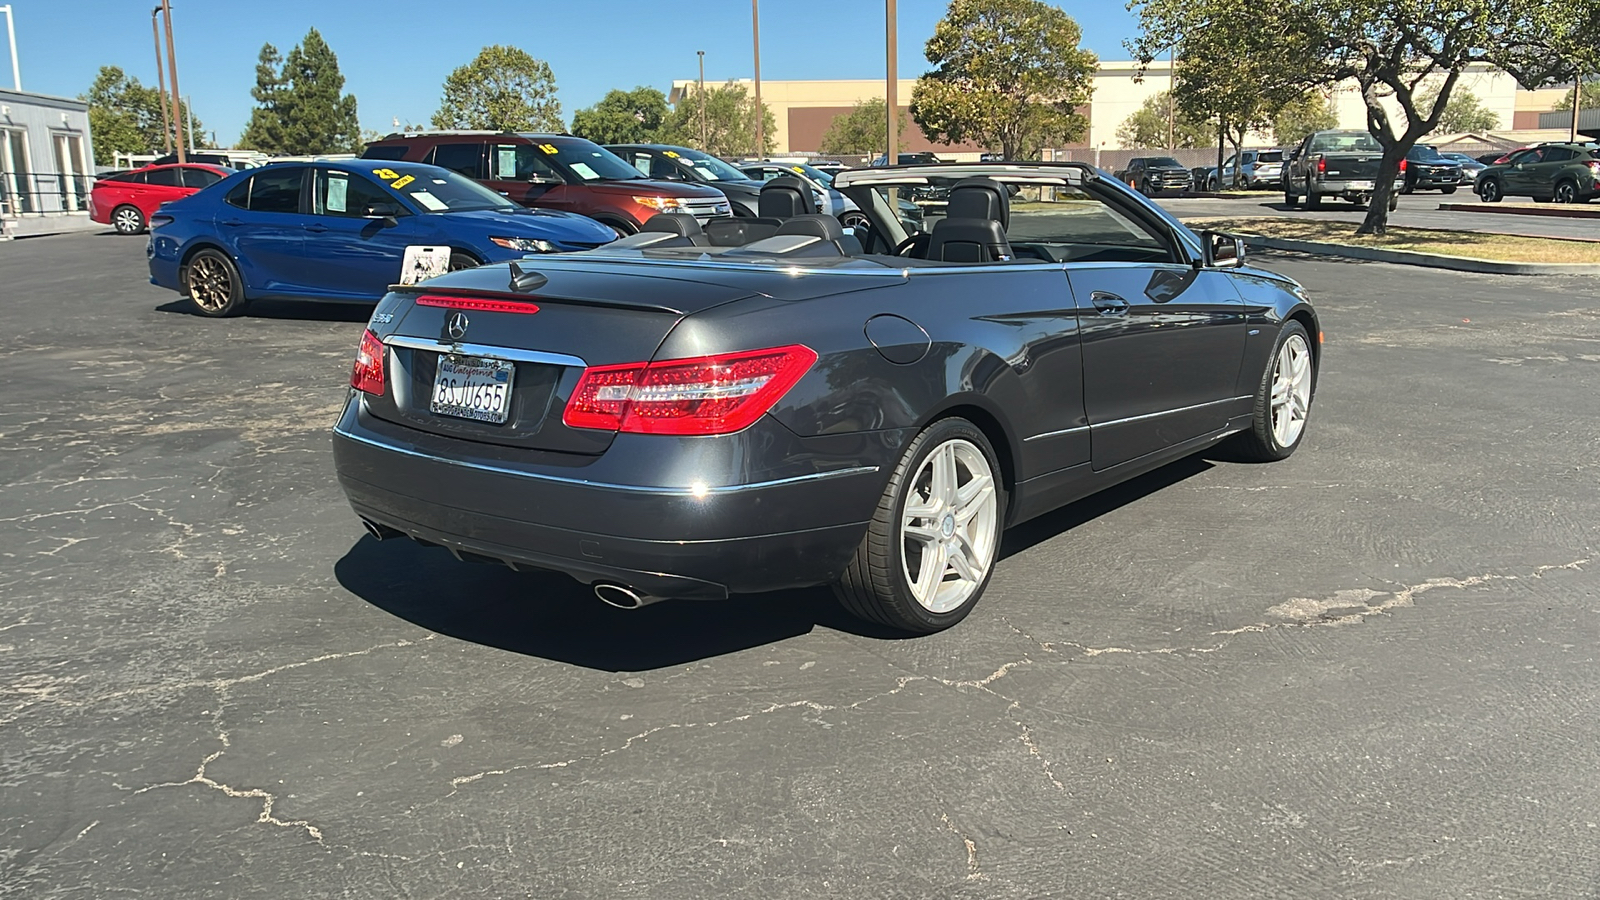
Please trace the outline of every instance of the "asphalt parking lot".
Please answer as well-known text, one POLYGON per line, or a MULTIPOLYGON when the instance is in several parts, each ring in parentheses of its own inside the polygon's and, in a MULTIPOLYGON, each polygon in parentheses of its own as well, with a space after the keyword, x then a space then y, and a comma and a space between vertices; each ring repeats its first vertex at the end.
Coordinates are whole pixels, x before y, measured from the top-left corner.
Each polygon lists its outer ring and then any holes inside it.
POLYGON ((1593 280, 1496 277, 1277 256, 1267 264, 1304 281, 1320 306, 1329 342, 1307 442, 1290 461, 1261 467, 1194 457, 1013 531, 989 594, 965 624, 932 638, 894 641, 852 621, 821 590, 615 611, 571 581, 455 562, 444 551, 366 537, 333 481, 328 437, 366 311, 276 303, 238 320, 206 320, 143 280, 143 240, 93 234, 0 243, 0 385, 0 895, 19 897, 929 898, 1600 897, 1600 417, 1600 305, 1593 280))

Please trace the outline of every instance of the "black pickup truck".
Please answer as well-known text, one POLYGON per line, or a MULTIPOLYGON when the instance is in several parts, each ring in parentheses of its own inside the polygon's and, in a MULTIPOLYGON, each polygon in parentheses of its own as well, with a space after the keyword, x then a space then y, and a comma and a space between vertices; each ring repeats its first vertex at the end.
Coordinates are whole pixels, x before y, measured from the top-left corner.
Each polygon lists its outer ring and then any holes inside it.
POLYGON ((1147 196, 1152 196, 1163 191, 1170 192, 1189 191, 1192 186, 1192 179, 1188 170, 1171 157, 1138 157, 1130 160, 1127 168, 1115 173, 1115 177, 1147 196))
MULTIPOLYGON (((1319 208, 1322 200, 1328 197, 1342 198, 1362 208, 1369 203, 1374 192, 1383 153, 1381 146, 1372 135, 1364 131, 1336 130, 1317 132, 1305 138, 1293 152, 1283 171, 1285 204, 1290 207, 1298 206, 1302 197, 1308 210, 1319 208)), ((1391 209, 1396 208, 1404 174, 1395 180, 1389 203, 1391 209)))

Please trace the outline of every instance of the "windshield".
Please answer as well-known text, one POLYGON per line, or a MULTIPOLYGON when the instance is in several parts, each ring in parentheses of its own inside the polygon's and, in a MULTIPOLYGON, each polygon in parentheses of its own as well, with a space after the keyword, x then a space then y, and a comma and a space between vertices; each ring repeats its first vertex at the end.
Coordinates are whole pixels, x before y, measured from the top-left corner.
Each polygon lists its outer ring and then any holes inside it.
POLYGON ((1148 160, 1147 166, 1153 168, 1157 167, 1174 168, 1182 168, 1181 164, 1171 157, 1159 157, 1148 160))
POLYGON ((1381 152, 1381 147, 1375 138, 1364 132, 1330 132, 1316 135, 1310 143, 1309 152, 1381 152))
POLYGON ((534 145, 549 163, 560 169, 571 178, 584 183, 621 180, 640 180, 646 176, 611 152, 596 144, 580 138, 537 138, 534 145))
POLYGON ((1257 158, 1257 163, 1281 163, 1283 159, 1283 153, 1279 150, 1264 150, 1258 152, 1257 158))
POLYGON ((449 170, 430 168, 401 172, 379 165, 369 170, 372 176, 409 200, 417 207, 427 212, 449 212, 510 209, 517 207, 512 201, 484 187, 472 179, 449 170))
POLYGON ((1408 155, 1408 158, 1419 160, 1436 161, 1446 161, 1437 150, 1431 147, 1416 145, 1408 155))
POLYGON ((807 164, 801 163, 786 163, 785 167, 796 174, 813 180, 825 188, 832 188, 833 175, 807 164))
POLYGON ((749 180, 749 176, 721 159, 698 150, 683 149, 671 151, 666 151, 667 155, 676 157, 678 163, 690 167, 706 181, 740 181, 749 180))

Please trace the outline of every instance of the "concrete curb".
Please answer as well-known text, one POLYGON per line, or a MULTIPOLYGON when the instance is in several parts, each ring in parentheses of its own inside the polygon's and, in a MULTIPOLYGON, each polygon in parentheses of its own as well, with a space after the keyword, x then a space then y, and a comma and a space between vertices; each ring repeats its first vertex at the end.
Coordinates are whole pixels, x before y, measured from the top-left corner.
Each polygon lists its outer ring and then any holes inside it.
POLYGON ((1454 256, 1267 237, 1258 235, 1241 235, 1251 247, 1280 250, 1335 257, 1451 270, 1483 274, 1522 275, 1571 275, 1600 276, 1600 263, 1532 263, 1493 261, 1454 256))
POLYGON ((1528 206, 1476 203, 1441 203, 1437 209, 1445 211, 1581 219, 1600 218, 1600 209, 1565 205, 1528 206))

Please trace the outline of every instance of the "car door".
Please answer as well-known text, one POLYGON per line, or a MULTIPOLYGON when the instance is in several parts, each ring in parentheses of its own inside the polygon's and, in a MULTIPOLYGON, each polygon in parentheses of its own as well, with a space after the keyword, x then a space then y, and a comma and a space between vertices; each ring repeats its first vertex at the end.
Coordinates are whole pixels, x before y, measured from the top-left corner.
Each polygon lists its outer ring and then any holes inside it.
POLYGON ((1542 197, 1553 197, 1555 183, 1565 168, 1579 155, 1576 150, 1564 147, 1546 147, 1538 164, 1529 167, 1527 174, 1530 194, 1542 197))
POLYGON ((1518 152, 1509 159, 1502 178, 1504 193, 1511 195, 1528 196, 1536 192, 1535 179, 1536 169, 1544 157, 1544 150, 1540 148, 1533 148, 1518 152))
POLYGON ((1222 429, 1240 405, 1239 373, 1247 339, 1244 303, 1225 271, 1199 268, 1187 261, 1171 232, 1155 216, 1106 206, 1096 215, 1085 214, 1080 227, 1102 229, 1092 240, 1110 242, 1112 250, 1065 267, 1081 322, 1085 409, 1090 430, 1093 469, 1104 470, 1222 429), (1150 261, 1117 261, 1116 257, 1150 261))
POLYGON ((579 199, 568 191, 564 177, 546 158, 546 154, 533 144, 525 142, 495 142, 489 144, 487 155, 488 177, 484 184, 521 205, 578 211, 579 199))
POLYGON ((179 166, 167 166, 149 169, 146 173, 146 182, 136 204, 147 218, 157 210, 161 204, 182 198, 192 192, 182 184, 179 166))
POLYGON ((394 193, 358 171, 328 168, 311 169, 311 211, 304 228, 306 235, 304 258, 307 282, 318 294, 339 298, 380 300, 388 285, 398 282, 407 245, 426 243, 419 223, 425 217, 411 213, 394 193), (392 221, 368 215, 370 206, 388 203, 401 212, 392 221))
POLYGON ((304 261, 305 227, 310 217, 302 213, 302 194, 307 168, 303 166, 281 166, 261 170, 229 191, 224 200, 225 208, 217 217, 218 232, 234 256, 252 296, 267 293, 298 295, 313 293, 304 261))

